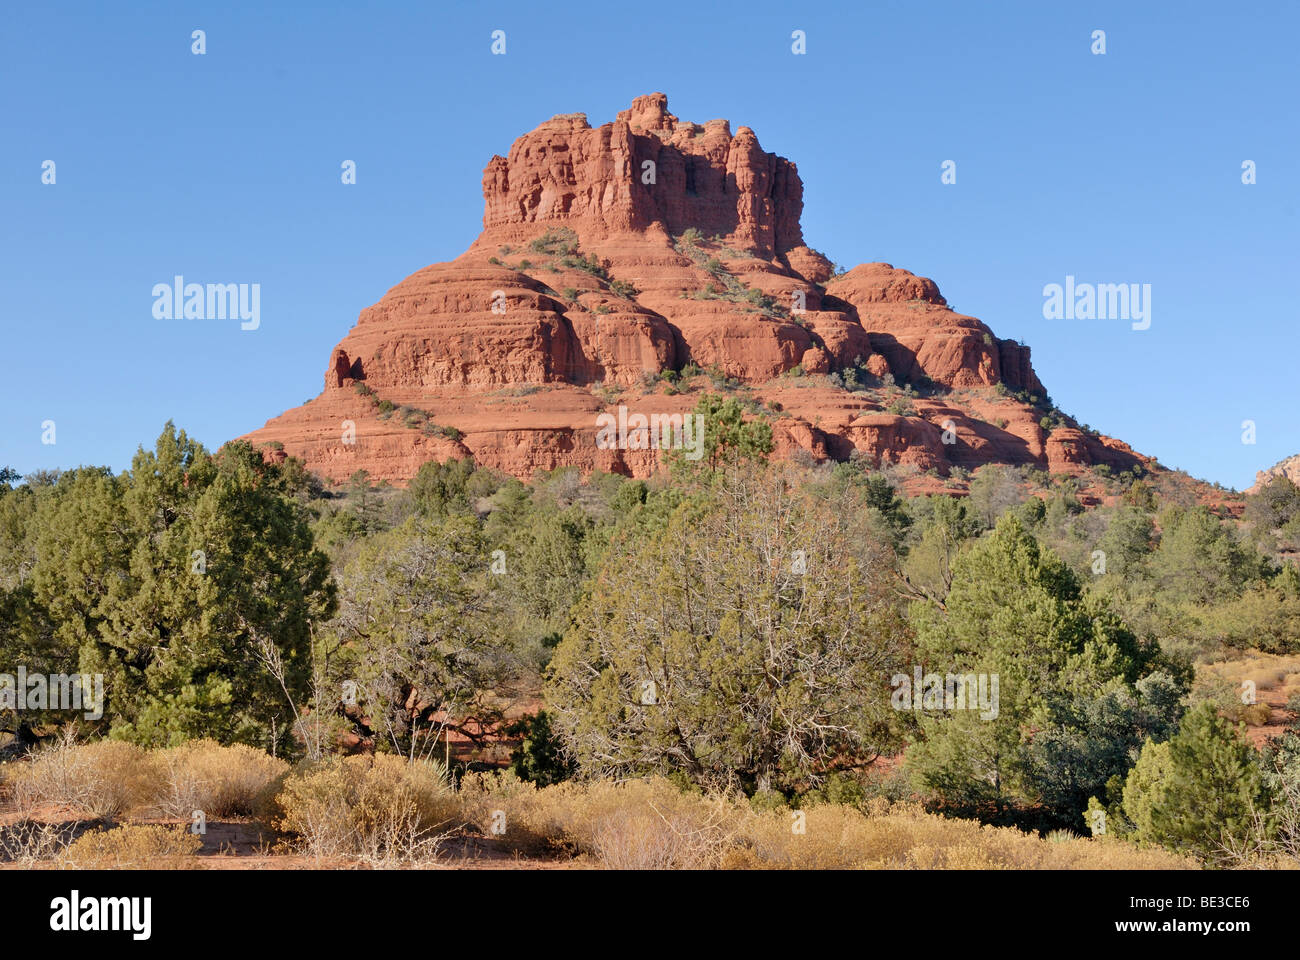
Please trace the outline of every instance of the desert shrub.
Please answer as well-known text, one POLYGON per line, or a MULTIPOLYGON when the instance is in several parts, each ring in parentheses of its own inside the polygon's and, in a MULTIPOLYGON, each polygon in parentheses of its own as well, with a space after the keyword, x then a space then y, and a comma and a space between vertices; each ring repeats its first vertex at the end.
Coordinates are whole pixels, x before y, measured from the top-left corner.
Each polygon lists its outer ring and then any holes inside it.
POLYGON ((548 229, 543 235, 531 241, 529 246, 534 252, 553 255, 571 255, 576 254, 578 247, 578 236, 574 231, 568 228, 563 227, 548 229))
POLYGON ((466 819, 513 850, 528 853, 562 849, 593 857, 601 865, 617 869, 698 869, 718 866, 726 849, 736 842, 735 833, 746 805, 735 798, 685 791, 665 778, 613 782, 565 783, 540 789, 508 773, 468 776, 462 783, 460 798, 466 819), (505 830, 494 834, 493 825, 505 830))
POLYGON ((982 825, 974 821, 949 819, 925 812, 918 804, 892 804, 877 798, 865 810, 839 805, 816 806, 803 812, 803 833, 793 830, 795 812, 754 814, 743 828, 745 842, 722 858, 723 868, 843 869, 847 868, 1000 869, 1150 869, 1193 868, 1196 863, 1161 850, 1144 851, 1119 840, 1097 840, 1057 835, 1048 840, 1013 828, 982 825))
POLYGON ((275 828, 291 835, 290 845, 318 859, 340 857, 385 864, 415 862, 435 858, 442 838, 439 831, 454 824, 458 809, 443 766, 431 761, 409 761, 390 755, 332 758, 304 767, 289 776, 275 802, 275 828))
POLYGON ((111 819, 123 814, 146 799, 149 792, 149 768, 146 754, 139 747, 125 742, 108 740, 78 745, 69 734, 35 755, 28 763, 10 763, 5 770, 16 804, 21 811, 31 811, 39 807, 53 806, 95 819, 111 819))
POLYGON ((838 804, 857 805, 866 799, 869 787, 864 778, 839 771, 831 773, 817 788, 808 791, 798 798, 798 805, 805 806, 824 804, 838 804))
POLYGON ((487 773, 469 773, 462 779, 457 797, 462 820, 486 834, 496 836, 511 849, 523 853, 534 853, 557 849, 566 845, 564 818, 552 815, 564 806, 561 798, 580 795, 583 789, 571 781, 540 791, 535 783, 523 780, 512 771, 487 773))
POLYGON ((211 740, 201 740, 161 751, 150 757, 156 789, 153 801, 161 815, 189 819, 194 810, 202 810, 207 817, 251 816, 263 810, 289 769, 287 763, 260 750, 244 745, 223 746, 211 740))
POLYGON ((1300 868, 1300 736, 1288 732, 1265 745, 1263 752, 1265 778, 1274 796, 1270 807, 1257 803, 1252 806, 1248 828, 1238 837, 1224 836, 1216 862, 1228 867, 1264 869, 1300 868))
POLYGON ((43 822, 22 816, 16 821, 0 826, 0 860, 28 867, 50 862, 59 857, 75 834, 77 824, 43 822))
POLYGON ((1239 699, 1232 699, 1219 708, 1219 713, 1227 719, 1235 723, 1244 723, 1249 726, 1255 727, 1267 724, 1271 718, 1272 711, 1270 706, 1266 703, 1259 702, 1248 704, 1241 703, 1239 699))
POLYGON ((583 255, 578 253, 561 257, 561 263, 566 267, 581 270, 603 280, 609 281, 608 271, 594 254, 583 255))
POLYGON ((722 856, 731 845, 727 824, 727 807, 720 801, 711 811, 696 804, 664 813, 651 805, 644 809, 616 809, 602 815, 592 826, 590 845, 593 854, 606 868, 639 870, 652 869, 698 869, 718 866, 722 856))
POLYGON ((684 790, 666 778, 612 782, 566 783, 540 789, 508 774, 467 776, 460 795, 466 818, 490 834, 493 821, 505 827, 499 841, 520 853, 560 847, 613 869, 819 869, 872 868, 1150 869, 1193 868, 1196 862, 1163 850, 1143 850, 1115 838, 1086 839, 1063 831, 1049 840, 1013 828, 988 826, 927 813, 916 803, 893 803, 878 797, 858 807, 828 802, 793 811, 783 803, 755 804, 735 795, 684 790))
POLYGON ((184 859, 197 853, 202 844, 202 839, 185 828, 156 825, 129 825, 107 830, 94 830, 83 834, 69 845, 60 858, 63 865, 81 869, 179 869, 185 866, 184 859))
POLYGON ((911 403, 903 397, 898 397, 891 401, 889 405, 885 408, 887 413, 897 416, 906 417, 910 417, 915 415, 914 409, 911 403))
POLYGON ((616 295, 624 299, 634 299, 640 291, 631 282, 618 279, 614 279, 610 281, 610 289, 616 295))
POLYGON ((1269 722, 1271 715, 1271 709, 1269 705, 1264 703, 1256 703, 1244 707, 1240 719, 1250 726, 1263 726, 1269 722))

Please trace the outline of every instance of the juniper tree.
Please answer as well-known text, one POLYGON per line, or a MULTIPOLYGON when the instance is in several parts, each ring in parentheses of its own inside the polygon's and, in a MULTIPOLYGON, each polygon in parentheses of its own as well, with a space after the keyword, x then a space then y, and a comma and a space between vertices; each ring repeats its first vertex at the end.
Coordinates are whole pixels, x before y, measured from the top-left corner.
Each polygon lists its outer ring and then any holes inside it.
POLYGON ((310 624, 331 614, 335 600, 326 557, 314 548, 305 509, 293 495, 283 474, 246 443, 229 444, 215 457, 169 422, 152 451, 138 450, 130 469, 117 477, 106 469, 84 468, 62 474, 31 524, 37 558, 30 575, 33 623, 47 623, 51 641, 85 673, 104 673, 107 702, 103 723, 114 735, 146 743, 172 743, 195 735, 267 745, 272 734, 285 741, 291 726, 285 688, 268 675, 260 652, 272 643, 288 666, 288 692, 301 695, 307 667, 310 624))
POLYGON ((632 776, 655 772, 680 775, 698 784, 737 782, 750 790, 800 790, 816 784, 836 768, 858 768, 899 743, 899 720, 889 704, 888 677, 909 661, 907 632, 896 604, 889 544, 872 535, 860 497, 833 502, 793 489, 786 471, 737 471, 719 479, 707 493, 681 501, 663 525, 629 526, 614 535, 607 557, 548 668, 546 696, 551 721, 585 775, 632 776))

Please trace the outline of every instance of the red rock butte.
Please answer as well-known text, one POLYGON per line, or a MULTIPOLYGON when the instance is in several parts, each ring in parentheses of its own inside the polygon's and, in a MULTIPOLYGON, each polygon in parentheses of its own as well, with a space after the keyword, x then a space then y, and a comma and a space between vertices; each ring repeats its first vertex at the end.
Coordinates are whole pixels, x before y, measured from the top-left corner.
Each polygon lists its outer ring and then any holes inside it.
POLYGON ((800 223, 803 186, 794 163, 763 150, 752 130, 717 119, 700 126, 669 114, 665 94, 640 96, 616 120, 593 129, 583 114, 557 115, 515 141, 507 157, 493 156, 483 173, 484 230, 462 256, 411 274, 368 308, 330 355, 322 394, 246 436, 275 456, 294 455, 329 480, 339 481, 364 468, 374 480, 407 481, 425 461, 462 457, 521 478, 567 465, 645 477, 661 468, 660 451, 598 448, 597 417, 624 404, 631 413, 685 413, 715 384, 737 391, 755 415, 770 417, 779 457, 902 463, 939 473, 1001 461, 1070 473, 1101 462, 1120 470, 1146 460, 1118 441, 1060 424, 1048 431, 1031 399, 1045 397, 1026 346, 996 337, 982 321, 951 311, 934 282, 884 263, 863 264, 836 276, 828 259, 805 244, 800 223), (902 385, 923 385, 920 397, 900 394, 902 385))

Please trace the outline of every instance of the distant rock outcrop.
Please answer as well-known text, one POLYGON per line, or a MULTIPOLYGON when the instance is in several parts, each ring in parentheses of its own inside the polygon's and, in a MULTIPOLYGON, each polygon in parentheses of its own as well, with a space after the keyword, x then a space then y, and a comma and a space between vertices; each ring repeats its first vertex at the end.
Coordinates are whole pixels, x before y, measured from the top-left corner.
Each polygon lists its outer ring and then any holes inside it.
POLYGON ((661 466, 655 450, 603 449, 597 443, 597 416, 622 404, 632 413, 684 413, 699 396, 662 375, 698 370, 743 393, 753 412, 771 418, 778 455, 842 460, 857 455, 939 472, 997 461, 1071 472, 1101 462, 1123 470, 1144 459, 1120 443, 1044 419, 1044 390, 1032 368, 1029 347, 996 337, 985 323, 951 310, 933 281, 883 263, 864 264, 835 277, 830 261, 804 244, 800 222, 803 186, 794 163, 764 151, 752 130, 717 119, 702 125, 677 120, 659 93, 639 97, 612 122, 593 128, 582 113, 557 116, 516 140, 507 157, 493 157, 483 173, 484 230, 461 257, 416 271, 367 308, 330 356, 322 395, 248 435, 256 443, 275 443, 333 481, 365 468, 375 480, 406 481, 428 460, 462 456, 522 478, 564 465, 647 477, 661 466))
POLYGON ((1278 477, 1284 477, 1300 486, 1300 453, 1284 459, 1271 467, 1257 472, 1255 484, 1246 491, 1251 494, 1258 493, 1263 487, 1278 477))

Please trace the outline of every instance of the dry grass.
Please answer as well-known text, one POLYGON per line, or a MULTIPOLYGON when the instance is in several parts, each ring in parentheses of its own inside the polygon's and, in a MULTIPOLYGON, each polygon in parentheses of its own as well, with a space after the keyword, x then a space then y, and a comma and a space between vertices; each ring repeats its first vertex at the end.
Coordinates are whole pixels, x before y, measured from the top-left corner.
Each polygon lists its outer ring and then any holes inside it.
POLYGON ((466 777, 458 795, 463 819, 517 852, 530 853, 564 850, 590 855, 608 866, 624 868, 698 868, 715 866, 732 840, 738 812, 743 805, 734 799, 685 794, 663 779, 625 782, 564 783, 540 789, 507 773, 466 777))
POLYGON ((792 832, 792 815, 775 813, 755 815, 747 826, 745 841, 722 864, 727 867, 810 869, 1195 869, 1195 862, 1161 850, 1142 850, 1122 841, 1079 838, 1063 835, 1046 838, 1009 828, 983 825, 973 821, 953 820, 924 812, 919 806, 875 800, 864 810, 838 805, 815 806, 805 812, 804 834, 792 832))
POLYGON ((741 798, 684 794, 665 780, 560 785, 538 789, 507 776, 481 777, 463 785, 460 796, 466 818, 489 833, 495 810, 504 815, 503 843, 522 852, 535 852, 539 846, 566 846, 607 868, 843 869, 882 868, 958 869, 1195 869, 1196 862, 1161 850, 1142 850, 1123 841, 1062 836, 1046 839, 1016 830, 939 817, 914 805, 875 800, 865 809, 827 803, 803 811, 801 834, 792 811, 755 811, 741 798))
MULTIPOLYGON (((245 816, 260 810, 287 838, 281 850, 340 865, 421 866, 437 862, 448 835, 463 826, 486 837, 498 853, 573 857, 576 864, 618 869, 1135 869, 1196 868, 1195 861, 1111 838, 1087 839, 1060 832, 1049 837, 932 815, 913 804, 893 804, 879 798, 861 807, 832 804, 813 805, 797 818, 789 810, 757 810, 740 795, 685 793, 665 779, 560 784, 542 789, 506 774, 469 775, 454 792, 441 765, 385 755, 332 758, 288 772, 283 763, 251 749, 200 742, 149 754, 125 743, 105 742, 78 746, 67 740, 6 771, 22 812, 55 806, 84 818, 120 816, 136 807, 187 820, 196 808, 213 817, 245 816)), ((201 841, 185 828, 139 825, 87 833, 67 845, 68 833, 48 829, 28 816, 0 837, 5 860, 30 864, 55 862, 75 866, 174 866, 193 856, 201 841)), ((1264 859, 1257 850, 1239 861, 1264 859)))
POLYGON ((27 760, 6 764, 5 776, 20 812, 54 809, 90 819, 115 819, 139 808, 150 808, 160 816, 188 819, 199 809, 209 818, 251 816, 266 808, 289 765, 254 748, 242 745, 224 746, 206 740, 148 753, 129 743, 107 740, 77 745, 71 736, 65 736, 27 760))
MULTIPOLYGON (((1194 703, 1204 700, 1214 703, 1222 715, 1235 722, 1243 722, 1253 728, 1268 727, 1274 720, 1274 712, 1269 703, 1277 706, 1285 702, 1288 696, 1300 691, 1300 657, 1250 652, 1198 666, 1192 699, 1194 703), (1242 703, 1248 683, 1254 684, 1256 703, 1242 703)), ((1268 731, 1261 731, 1261 737, 1268 731)))
POLYGON ((1227 682, 1239 691, 1243 681, 1251 680, 1259 692, 1295 686, 1300 679, 1300 656, 1288 656, 1258 653, 1251 653, 1237 658, 1201 665, 1198 669, 1198 682, 1227 682))

